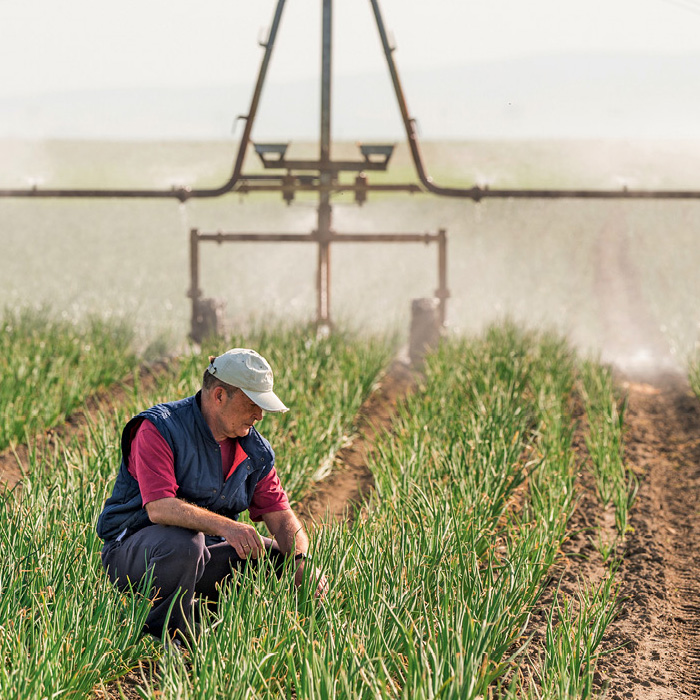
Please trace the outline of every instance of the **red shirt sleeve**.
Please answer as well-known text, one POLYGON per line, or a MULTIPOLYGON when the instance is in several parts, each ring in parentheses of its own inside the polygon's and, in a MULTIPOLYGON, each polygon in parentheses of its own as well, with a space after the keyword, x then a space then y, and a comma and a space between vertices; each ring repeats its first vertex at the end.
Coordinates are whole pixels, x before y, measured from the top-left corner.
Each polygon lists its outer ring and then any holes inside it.
POLYGON ((259 481, 254 492, 252 500, 249 509, 249 515, 252 521, 258 522, 262 519, 262 515, 267 513, 289 509, 290 507, 287 495, 283 489, 275 468, 273 467, 269 474, 259 481))
POLYGON ((136 429, 136 433, 132 441, 128 467, 128 471, 138 482, 144 506, 152 501, 176 496, 178 486, 175 478, 173 453, 167 442, 150 421, 145 418, 136 429))
MULTIPOLYGON (((169 445, 152 423, 145 418, 137 428, 132 442, 128 468, 129 473, 138 481, 143 504, 164 498, 175 497, 178 489, 174 471, 174 458, 169 445)), ((276 511, 289 509, 289 501, 274 467, 256 486, 249 510, 249 515, 253 521, 260 521, 263 514, 276 511)), ((227 463, 225 471, 231 473, 246 456, 237 441, 231 445, 222 446, 222 455, 227 463)))

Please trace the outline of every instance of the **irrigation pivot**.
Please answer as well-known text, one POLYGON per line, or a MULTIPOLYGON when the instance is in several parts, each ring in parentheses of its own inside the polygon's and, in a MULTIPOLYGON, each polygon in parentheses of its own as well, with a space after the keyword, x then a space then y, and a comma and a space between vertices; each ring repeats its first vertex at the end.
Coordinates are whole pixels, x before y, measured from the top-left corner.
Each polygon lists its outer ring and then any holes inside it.
POLYGON ((267 39, 261 44, 264 50, 248 113, 241 117, 245 124, 230 178, 218 187, 208 188, 173 187, 169 189, 46 189, 35 187, 20 189, 0 189, 0 197, 43 198, 169 198, 184 202, 190 199, 218 197, 232 193, 279 192, 288 205, 300 192, 318 193, 317 227, 308 234, 215 232, 203 233, 194 228, 190 233, 190 258, 191 282, 188 294, 192 302, 192 338, 200 341, 207 333, 216 331, 221 312, 221 302, 204 297, 199 284, 199 243, 204 241, 227 242, 253 241, 264 242, 310 242, 318 247, 316 279, 317 325, 331 328, 331 246, 341 242, 438 243, 438 285, 434 295, 438 302, 440 323, 444 324, 449 293, 446 280, 446 234, 444 230, 427 234, 406 233, 344 234, 335 231, 332 224, 332 196, 341 193, 352 193, 356 204, 363 205, 370 191, 381 192, 427 193, 440 196, 464 198, 477 202, 484 198, 601 199, 700 199, 699 190, 588 189, 492 189, 487 186, 445 187, 434 183, 424 165, 415 126, 415 119, 410 116, 378 0, 370 1, 403 123, 418 183, 370 183, 369 173, 387 170, 394 148, 393 144, 359 144, 360 157, 355 160, 334 160, 332 156, 332 28, 333 0, 322 0, 321 110, 318 158, 294 159, 287 157, 288 143, 252 143, 251 135, 281 21, 286 0, 278 0, 267 39), (251 145, 262 164, 265 173, 249 174, 244 171, 245 157, 251 145), (340 176, 348 173, 355 175, 348 181, 340 176))
MULTIPOLYGON (((332 75, 332 0, 322 0, 322 44, 319 152, 318 159, 291 159, 287 157, 288 143, 253 143, 254 150, 269 176, 260 176, 241 183, 237 191, 246 193, 256 191, 281 191, 284 200, 289 205, 300 191, 318 192, 317 227, 310 234, 202 233, 195 229, 191 230, 190 245, 192 320, 191 335, 196 341, 216 330, 218 305, 216 300, 203 298, 199 285, 199 243, 204 241, 225 242, 257 241, 262 242, 308 242, 317 245, 316 300, 316 323, 320 328, 332 327, 331 308, 331 245, 337 243, 438 243, 438 286, 435 293, 438 303, 440 324, 444 325, 446 300, 449 296, 446 279, 446 231, 424 234, 398 233, 360 234, 339 234, 332 226, 332 194, 352 190, 357 204, 362 206, 372 188, 387 191, 419 191, 416 185, 406 184, 376 186, 369 183, 367 172, 386 171, 394 149, 393 144, 359 144, 360 158, 356 160, 336 160, 332 159, 331 110, 332 75), (354 173, 354 186, 340 183, 342 173, 354 173)), ((279 0, 270 36, 265 45, 265 55, 259 73, 234 173, 242 166, 245 151, 281 16, 284 0, 279 0)), ((378 19, 378 25, 383 33, 383 24, 378 19)))

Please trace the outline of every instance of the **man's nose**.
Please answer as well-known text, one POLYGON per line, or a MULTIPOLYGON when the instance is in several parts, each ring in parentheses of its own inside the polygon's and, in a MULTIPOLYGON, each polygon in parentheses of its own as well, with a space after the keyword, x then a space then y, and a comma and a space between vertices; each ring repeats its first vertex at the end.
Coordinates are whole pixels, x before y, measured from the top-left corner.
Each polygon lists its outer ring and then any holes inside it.
POLYGON ((255 420, 262 420, 263 415, 263 411, 260 407, 256 405, 254 414, 255 420))

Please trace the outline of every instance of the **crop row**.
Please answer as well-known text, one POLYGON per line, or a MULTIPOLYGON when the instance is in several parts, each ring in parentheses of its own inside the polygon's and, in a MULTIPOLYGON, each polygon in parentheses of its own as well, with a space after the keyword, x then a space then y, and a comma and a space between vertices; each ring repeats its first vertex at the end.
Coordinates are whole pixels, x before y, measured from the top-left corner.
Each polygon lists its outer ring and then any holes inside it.
MULTIPOLYGON (((88 434, 49 453, 34 452, 22 490, 0 496, 0 697, 34 698, 58 696, 86 697, 144 663, 161 661, 158 675, 144 674, 140 690, 142 697, 215 698, 223 697, 372 698, 581 697, 589 694, 602 634, 615 608, 612 577, 593 590, 583 588, 576 600, 557 596, 545 622, 545 644, 531 650, 524 642, 532 614, 558 560, 576 498, 577 461, 572 446, 574 422, 568 408, 580 365, 563 341, 504 326, 473 340, 453 339, 428 359, 421 387, 399 405, 395 424, 378 441, 371 466, 377 486, 363 517, 317 530, 312 557, 331 579, 331 591, 323 605, 291 587, 289 575, 279 581, 262 566, 227 587, 184 662, 139 634, 148 601, 116 593, 103 576, 94 524, 117 468, 119 428, 132 412, 156 401, 187 395, 197 388, 210 348, 182 360, 147 394, 137 386, 127 402, 95 416, 88 434)), ((278 330, 246 339, 231 339, 227 345, 254 344, 276 369, 276 390, 294 410, 263 421, 261 430, 274 444, 283 481, 296 501, 307 492, 351 430, 357 409, 390 358, 391 343, 354 339, 339 333, 323 339, 304 329, 278 330)))
POLYGON ((0 450, 7 448, 10 443, 29 439, 37 432, 50 427, 61 421, 82 404, 85 398, 101 386, 107 386, 122 378, 128 371, 134 368, 135 358, 131 350, 132 332, 121 323, 108 323, 96 318, 89 319, 77 328, 65 321, 54 318, 45 310, 22 309, 14 312, 6 312, 0 322, 0 450))
MULTIPOLYGON (((0 650, 0 697, 41 698, 67 694, 73 697, 89 697, 95 686, 120 676, 140 659, 154 656, 153 645, 139 636, 145 605, 117 594, 106 581, 98 559, 101 544, 94 531, 95 520, 109 491, 118 465, 119 429, 132 413, 155 402, 187 395, 197 390, 209 355, 221 348, 207 348, 178 362, 147 393, 137 384, 124 403, 107 406, 92 418, 88 432, 71 438, 57 448, 32 450, 21 489, 0 493, 0 650)), ((252 340, 277 368, 276 389, 292 409, 286 416, 264 419, 264 432, 282 446, 278 465, 293 500, 309 489, 319 465, 328 460, 352 431, 354 416, 391 356, 391 344, 380 341, 359 341, 340 332, 328 338, 317 338, 305 329, 279 330, 273 335, 258 333, 252 340)), ((70 384, 75 368, 64 373, 61 381, 70 384)), ((243 339, 231 338, 230 345, 241 345, 243 339)))
POLYGON ((352 526, 329 525, 317 540, 314 558, 332 579, 331 593, 323 606, 292 592, 288 583, 257 573, 229 587, 204 636, 190 649, 189 667, 173 656, 158 683, 146 687, 146 697, 214 698, 227 697, 379 698, 580 697, 589 694, 602 635, 615 609, 611 579, 596 590, 583 589, 576 603, 559 597, 546 624, 546 643, 526 664, 524 632, 559 554, 575 499, 576 466, 571 446, 573 422, 567 408, 575 373, 574 358, 560 341, 525 335, 509 328, 492 330, 482 341, 454 341, 428 360, 425 384, 402 405, 397 422, 379 443, 373 468, 377 487, 366 519, 357 518, 352 526))

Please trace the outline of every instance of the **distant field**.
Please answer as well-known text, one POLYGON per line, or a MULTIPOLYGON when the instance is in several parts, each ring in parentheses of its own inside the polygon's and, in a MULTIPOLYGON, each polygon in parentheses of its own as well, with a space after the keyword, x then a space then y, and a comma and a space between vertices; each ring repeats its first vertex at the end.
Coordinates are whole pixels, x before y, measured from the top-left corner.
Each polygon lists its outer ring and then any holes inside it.
MULTIPOLYGON (((360 209, 346 196, 337 197, 333 223, 337 232, 424 232, 447 228, 449 243, 449 282, 448 324, 463 330, 478 330, 496 318, 508 316, 529 326, 547 326, 565 332, 578 347, 603 351, 604 357, 640 362, 649 356, 665 361, 684 358, 698 339, 700 284, 700 202, 499 201, 470 202, 426 195, 373 197, 360 209)), ((278 197, 254 195, 180 203, 133 200, 40 200, 0 199, 0 305, 48 304, 69 320, 94 312, 124 316, 136 322, 138 336, 144 345, 164 333, 170 343, 180 343, 190 327, 188 233, 193 226, 208 231, 310 232, 316 225, 315 199, 305 198, 288 207, 278 197)), ((437 183, 513 187, 616 187, 700 188, 700 143, 554 142, 478 142, 423 145, 426 166, 437 183)), ((173 184, 219 185, 228 177, 235 152, 235 143, 199 143, 1 142, 0 187, 48 186, 57 187, 169 187, 173 184)), ((231 244, 203 248, 201 287, 205 295, 226 299, 228 320, 234 326, 262 313, 305 319, 315 315, 315 249, 305 244, 231 244)), ((412 298, 432 295, 436 286, 436 251, 421 245, 342 245, 332 249, 332 309, 334 317, 363 328, 396 327, 405 332, 412 298)), ((385 180, 413 180, 406 149, 400 145, 385 180)), ((333 154, 354 157, 354 145, 337 146, 333 154)), ((296 155, 316 152, 301 144, 292 144, 296 155)))

